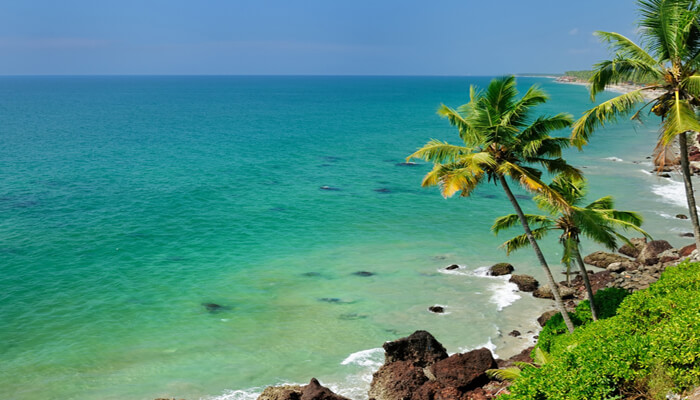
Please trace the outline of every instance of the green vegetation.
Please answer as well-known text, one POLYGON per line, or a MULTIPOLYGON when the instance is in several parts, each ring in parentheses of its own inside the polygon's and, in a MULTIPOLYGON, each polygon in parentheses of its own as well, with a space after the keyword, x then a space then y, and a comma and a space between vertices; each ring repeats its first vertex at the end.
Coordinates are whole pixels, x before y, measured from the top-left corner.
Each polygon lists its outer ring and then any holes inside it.
MULTIPOLYGON (((572 77, 577 79, 581 81, 588 82, 594 75, 595 71, 591 70, 581 70, 577 71, 565 71, 564 76, 572 77)), ((640 85, 642 86, 658 84, 661 82, 658 79, 649 77, 643 77, 641 78, 631 78, 628 80, 620 83, 625 83, 635 85, 640 85)))
MULTIPOLYGON (((535 239, 540 239, 549 232, 555 230, 561 231, 559 242, 562 246, 562 262, 567 268, 567 282, 571 264, 576 261, 583 278, 592 319, 597 320, 596 306, 587 271, 580 253, 580 239, 582 235, 614 251, 618 248, 617 238, 630 242, 617 231, 620 229, 632 229, 647 236, 649 235, 639 227, 642 223, 642 218, 639 214, 629 211, 621 211, 614 209, 613 197, 607 196, 596 200, 585 206, 581 206, 586 193, 586 181, 581 179, 573 180, 564 176, 556 176, 549 187, 567 201, 567 207, 563 207, 559 204, 550 202, 546 196, 537 195, 534 199, 539 208, 547 211, 550 215, 525 215, 530 225, 538 227, 531 231, 535 239)), ((513 226, 517 223, 517 215, 511 214, 497 219, 491 229, 496 233, 513 226)), ((503 243, 508 253, 521 248, 527 245, 527 237, 520 235, 503 243)))
POLYGON ((592 99, 609 85, 629 81, 651 79, 659 83, 626 93, 604 102, 587 111, 574 125, 571 140, 579 149, 586 144, 595 129, 635 111, 631 119, 639 119, 643 110, 652 104, 650 111, 661 117, 663 124, 658 147, 662 149, 658 163, 663 165, 669 145, 677 139, 680 146, 681 165, 690 217, 693 225, 696 244, 700 249, 700 228, 690 174, 688 158, 687 131, 700 131, 700 123, 695 114, 700 101, 700 5, 694 0, 638 0, 641 17, 639 24, 642 47, 619 33, 597 31, 597 35, 615 52, 614 58, 596 64, 589 80, 592 99), (645 103, 644 93, 654 96, 652 101, 645 103))
POLYGON ((437 140, 432 140, 406 159, 418 158, 434 163, 434 168, 424 177, 423 186, 439 186, 444 197, 449 197, 458 192, 466 197, 480 184, 486 180, 501 185, 516 212, 531 246, 544 270, 559 309, 569 330, 573 331, 574 327, 567 315, 559 292, 547 263, 530 229, 526 217, 505 178, 510 179, 526 189, 548 198, 550 202, 565 208, 569 206, 564 198, 541 181, 542 172, 533 165, 537 165, 546 168, 548 172, 580 178, 582 174, 561 158, 562 148, 569 145, 569 139, 551 137, 550 132, 571 126, 572 118, 567 114, 530 118, 532 108, 547 101, 549 97, 536 86, 532 86, 519 100, 515 77, 510 76, 492 80, 485 92, 474 87, 470 87, 470 101, 455 110, 444 105, 437 112, 457 128, 464 145, 453 145, 437 140))
MULTIPOLYGON (((669 267, 650 288, 630 295, 623 300, 615 316, 583 325, 570 335, 551 335, 546 340, 540 335, 540 342, 547 341, 552 361, 539 368, 525 368, 510 388, 512 394, 503 399, 610 399, 633 398, 664 399, 669 390, 679 393, 700 384, 700 264, 686 262, 676 267, 669 267)), ((613 312, 615 302, 619 301, 618 294, 611 292, 608 300, 598 299, 599 304, 610 304, 600 309, 600 314, 613 312)), ((576 319, 585 320, 584 307, 574 314, 576 319)), ((551 332, 557 329, 555 320, 550 327, 551 332)))

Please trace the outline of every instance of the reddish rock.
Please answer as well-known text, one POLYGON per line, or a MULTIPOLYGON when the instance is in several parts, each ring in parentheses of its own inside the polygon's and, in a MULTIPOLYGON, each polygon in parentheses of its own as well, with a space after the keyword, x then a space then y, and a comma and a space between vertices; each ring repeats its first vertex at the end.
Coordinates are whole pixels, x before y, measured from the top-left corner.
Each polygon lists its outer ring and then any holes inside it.
POLYGON ((696 244, 691 244, 680 249, 679 251, 679 255, 682 257, 688 257, 695 249, 696 251, 696 244))
POLYGON ((506 368, 515 365, 515 362, 523 362, 532 363, 533 361, 531 357, 531 353, 535 346, 532 346, 525 349, 520 353, 506 360, 497 360, 498 368, 506 368))
POLYGON ((497 365, 490 351, 484 347, 467 353, 455 354, 446 359, 439 361, 430 367, 429 371, 431 378, 439 382, 445 387, 454 387, 464 391, 478 386, 487 382, 488 379, 485 373, 486 369, 496 368, 497 365))
POLYGON ((431 334, 426 331, 416 331, 410 336, 390 342, 386 342, 383 346, 385 353, 385 364, 388 364, 399 361, 408 361, 417 366, 424 367, 432 364, 440 360, 447 358, 447 353, 445 349, 431 334))
POLYGON ((345 397, 336 394, 329 389, 323 386, 314 378, 312 378, 309 384, 303 387, 302 393, 301 400, 350 400, 345 397))
POLYGON ((435 400, 438 392, 443 389, 442 385, 438 382, 434 381, 428 381, 418 388, 412 395, 411 400, 435 400))
POLYGON ((265 388, 257 400, 297 400, 301 399, 303 387, 296 385, 284 385, 286 386, 269 387, 265 388))
POLYGON ((368 395, 370 400, 401 400, 412 399, 414 394, 428 379, 423 372, 423 368, 415 365, 410 361, 398 361, 386 364, 373 374, 373 379, 371 383, 368 395))
POLYGON ((664 240, 655 240, 646 244, 639 254, 637 258, 637 262, 646 265, 651 265, 655 264, 659 262, 658 256, 663 252, 667 250, 672 249, 670 243, 664 240))

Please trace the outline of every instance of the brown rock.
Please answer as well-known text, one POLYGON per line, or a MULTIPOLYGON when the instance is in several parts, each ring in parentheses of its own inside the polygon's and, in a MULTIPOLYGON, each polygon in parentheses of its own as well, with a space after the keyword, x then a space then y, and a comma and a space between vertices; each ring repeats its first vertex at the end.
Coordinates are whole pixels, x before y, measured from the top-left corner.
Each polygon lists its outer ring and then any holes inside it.
POLYGON ((463 393, 456 388, 452 387, 447 387, 437 391, 434 398, 436 400, 459 400, 463 399, 463 393))
POLYGON ((436 400, 436 396, 438 392, 444 389, 440 383, 436 381, 428 381, 418 388, 412 395, 411 400, 436 400))
POLYGON ((400 361, 408 361, 417 366, 424 367, 432 364, 440 360, 447 358, 447 353, 445 349, 431 334, 426 331, 417 331, 407 337, 390 342, 386 342, 383 346, 385 353, 385 364, 388 364, 400 361))
POLYGON ((696 244, 691 244, 680 249, 679 251, 679 255, 682 257, 688 257, 695 249, 696 251, 696 244))
POLYGON ((515 283, 518 287, 520 291, 527 292, 531 292, 537 289, 539 285, 538 281, 532 276, 526 275, 513 274, 509 280, 509 282, 515 283))
POLYGON ((532 346, 525 349, 518 354, 513 356, 506 360, 497 360, 498 368, 506 368, 515 365, 516 362, 525 362, 532 363, 533 361, 530 355, 535 346, 532 346))
POLYGON ((677 214, 675 217, 679 219, 685 220, 689 217, 683 214, 677 214))
POLYGON ((629 258, 616 254, 604 252, 605 251, 597 251, 588 255, 584 258, 584 262, 587 264, 599 267, 600 268, 607 268, 611 263, 618 262, 626 262, 631 261, 629 258))
POLYGON ((403 400, 412 399, 413 395, 428 379, 423 372, 423 368, 415 365, 410 361, 398 361, 386 364, 373 374, 373 379, 371 383, 368 395, 370 400, 403 400))
POLYGON ((296 385, 284 385, 286 386, 269 387, 265 388, 257 400, 300 400, 302 395, 303 387, 296 385))
POLYGON ((511 331, 508 335, 513 337, 517 337, 521 336, 521 335, 520 331, 516 330, 511 331))
POLYGON ((636 258, 646 243, 647 241, 646 237, 641 238, 633 238, 629 240, 633 245, 625 244, 617 250, 618 252, 627 256, 631 257, 636 258))
POLYGON ((666 263, 678 260, 680 257, 678 250, 674 249, 670 249, 664 251, 658 255, 658 262, 663 264, 666 263))
POLYGON ((499 263, 490 267, 489 271, 489 275, 494 276, 500 276, 510 274, 514 271, 514 267, 511 264, 507 263, 499 263))
POLYGON ((342 396, 336 394, 329 389, 323 386, 314 378, 312 378, 309 384, 303 387, 302 393, 301 400, 350 400, 342 396))
POLYGON ((544 312, 540 317, 537 318, 539 325, 543 327, 550 318, 558 313, 558 311, 552 310, 544 312))
POLYGON ((669 242, 662 240, 655 240, 646 244, 639 254, 637 258, 637 262, 646 265, 651 265, 656 264, 659 260, 658 256, 663 252, 672 248, 669 242))
POLYGON ((455 264, 453 264, 445 268, 447 270, 452 270, 459 269, 459 265, 455 264))
POLYGON ((434 306, 427 307, 430 312, 437 313, 444 313, 444 307, 436 305, 434 306))
MULTIPOLYGON (((539 298, 554 299, 554 296, 551 289, 550 289, 549 285, 543 285, 533 292, 533 296, 539 298)), ((574 289, 564 286, 558 285, 560 297, 563 299, 575 297, 574 296, 576 292, 574 289)))
POLYGON ((485 373, 486 369, 496 368, 497 365, 490 351, 484 347, 467 353, 455 354, 432 365, 429 369, 432 376, 445 387, 454 387, 464 391, 478 386, 485 383, 488 379, 485 373))

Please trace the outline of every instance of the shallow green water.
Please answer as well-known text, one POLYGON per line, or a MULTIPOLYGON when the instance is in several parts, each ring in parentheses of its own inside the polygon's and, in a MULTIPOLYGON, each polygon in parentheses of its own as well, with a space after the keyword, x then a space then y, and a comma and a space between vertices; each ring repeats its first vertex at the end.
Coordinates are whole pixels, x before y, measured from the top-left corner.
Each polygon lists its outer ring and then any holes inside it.
MULTIPOLYGON (((502 355, 515 348, 502 337, 512 329, 532 330, 532 318, 550 304, 522 295, 518 301, 505 281, 481 275, 477 268, 507 259, 488 230, 494 218, 512 211, 498 187, 485 186, 469 199, 442 199, 435 189, 420 189, 420 180, 430 166, 398 166, 404 157, 431 138, 455 141, 455 131, 434 113, 441 102, 454 106, 466 102, 469 83, 485 86, 490 78, 353 77, 0 77, 0 175, 3 179, 0 206, 0 397, 12 399, 151 399, 159 396, 249 398, 259 387, 282 382, 304 382, 315 376, 345 394, 360 398, 369 371, 381 360, 381 351, 362 352, 419 329, 429 329, 452 353, 491 342, 502 355), (430 314, 428 305, 446 304, 448 315, 430 314), (211 313, 202 303, 217 303, 225 308, 211 313), (464 267, 450 274, 442 269, 455 262, 464 267), (358 271, 372 272, 372 276, 355 276, 358 271)), ((643 128, 621 123, 599 134, 585 152, 566 155, 591 178, 591 196, 616 195, 619 207, 643 212, 650 233, 679 245, 690 241, 676 236, 691 226, 670 216, 682 211, 682 186, 644 173, 656 136, 654 120, 643 128)), ((579 115, 589 105, 584 87, 556 84, 547 79, 520 78, 522 89, 537 81, 552 95, 552 101, 539 109, 543 113, 566 111, 579 115)), ((509 257, 519 272, 542 276, 526 251, 509 257)), ((551 264, 557 265, 558 249, 552 239, 544 245, 551 264)))

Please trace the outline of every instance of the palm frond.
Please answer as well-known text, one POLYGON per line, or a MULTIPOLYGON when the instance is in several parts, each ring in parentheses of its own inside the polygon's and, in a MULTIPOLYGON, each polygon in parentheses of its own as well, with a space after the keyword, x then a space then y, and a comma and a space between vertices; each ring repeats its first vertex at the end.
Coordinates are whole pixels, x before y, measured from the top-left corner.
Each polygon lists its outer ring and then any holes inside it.
POLYGON ((451 125, 457 127, 460 137, 467 145, 472 147, 481 142, 481 138, 478 130, 473 127, 459 112, 443 104, 438 108, 437 114, 444 118, 447 118, 451 125))
POLYGON ((554 361, 554 357, 548 353, 544 351, 539 347, 539 346, 535 348, 535 353, 533 359, 534 363, 537 365, 542 366, 550 363, 554 361))
POLYGON ((461 146, 451 145, 451 144, 434 139, 432 139, 424 146, 406 158, 406 162, 414 158, 422 159, 426 161, 443 164, 454 162, 464 155, 470 153, 474 150, 461 146))
POLYGON ((611 99, 600 104, 585 112, 584 114, 573 126, 571 138, 572 143, 580 149, 588 142, 590 136, 596 127, 603 127, 606 123, 615 121, 618 117, 627 115, 633 111, 634 106, 643 101, 642 89, 638 89, 611 99))
MULTIPOLYGON (((500 247, 505 249, 508 256, 511 252, 530 246, 529 238, 526 234, 522 234, 510 239, 499 246, 500 247)), ((535 240, 539 240, 543 238, 550 229, 549 227, 545 226, 531 230, 532 235, 535 240)))
POLYGON ((517 367, 508 367, 501 369, 489 369, 485 371, 490 378, 495 379, 501 381, 513 381, 517 379, 521 376, 521 369, 517 367))
POLYGON ((633 59, 625 58, 619 55, 612 60, 606 60, 594 65, 594 72, 589 80, 591 100, 594 101, 597 94, 605 90, 606 86, 632 80, 642 80, 650 77, 657 78, 661 78, 661 73, 657 70, 655 65, 649 65, 641 61, 633 59))
MULTIPOLYGON (((492 232, 497 235, 500 231, 511 228, 521 223, 521 222, 517 214, 511 214, 497 218, 491 228, 492 232)), ((546 216, 529 214, 525 214, 526 220, 530 226, 549 227, 555 222, 550 218, 546 216)))
POLYGON ((663 145, 667 146, 680 134, 689 131, 700 131, 700 124, 695 115, 693 108, 687 100, 681 100, 677 91, 675 94, 675 100, 669 111, 666 115, 662 136, 663 145))
POLYGON ((610 47, 613 53, 621 54, 624 57, 628 59, 634 60, 647 65, 656 72, 659 72, 654 67, 659 65, 657 60, 656 60, 643 49, 641 47, 625 36, 615 32, 596 31, 594 34, 602 41, 607 43, 610 47))
POLYGON ((696 97, 700 97, 700 75, 696 74, 694 75, 688 76, 685 80, 681 82, 681 86, 690 94, 696 97))

